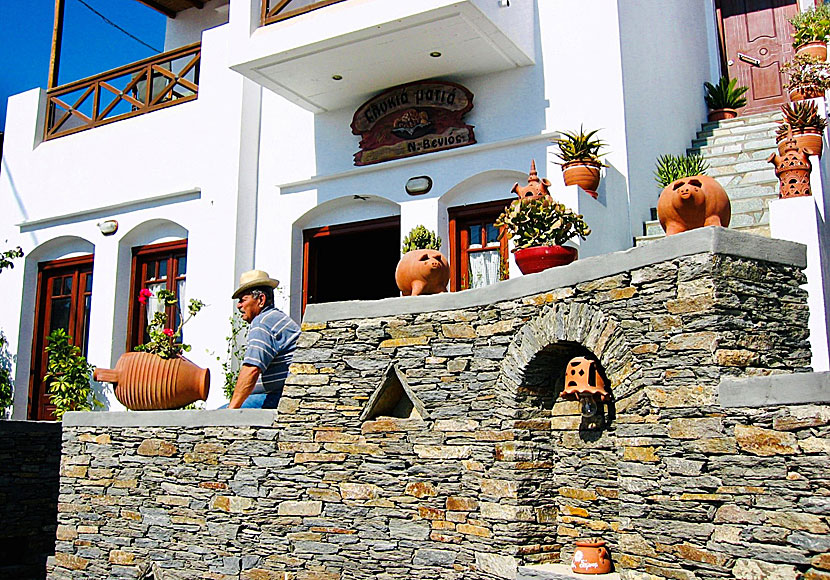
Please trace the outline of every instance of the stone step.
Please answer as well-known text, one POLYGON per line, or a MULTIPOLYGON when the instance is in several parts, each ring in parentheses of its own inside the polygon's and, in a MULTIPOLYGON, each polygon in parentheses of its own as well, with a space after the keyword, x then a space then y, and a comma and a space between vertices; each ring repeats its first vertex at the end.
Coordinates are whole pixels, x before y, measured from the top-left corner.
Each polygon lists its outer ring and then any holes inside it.
POLYGON ((693 154, 699 154, 705 157, 712 155, 729 154, 733 154, 742 152, 757 151, 762 150, 772 152, 778 147, 774 137, 761 137, 759 138, 742 142, 714 145, 709 145, 705 144, 688 148, 686 153, 693 154))
POLYGON ((589 577, 592 580, 620 580, 620 574, 615 572, 603 574, 580 574, 573 572, 570 565, 558 564, 541 564, 539 565, 519 566, 516 578, 519 580, 584 580, 589 577))
POLYGON ((763 124, 783 118, 783 114, 779 111, 771 111, 773 112, 761 113, 752 115, 742 116, 732 119, 714 122, 707 122, 702 124, 702 130, 707 130, 714 127, 727 128, 749 125, 763 124))
POLYGON ((701 148, 711 146, 731 145, 740 144, 751 144, 756 147, 759 141, 765 141, 772 140, 774 142, 776 132, 773 128, 769 130, 756 132, 740 135, 727 135, 703 137, 701 138, 697 137, 692 140, 692 148, 701 148))
POLYGON ((779 122, 770 120, 772 121, 750 125, 745 125, 733 127, 714 127, 700 130, 695 138, 700 139, 728 136, 750 136, 756 134, 767 134, 771 132, 774 135, 779 126, 779 122))

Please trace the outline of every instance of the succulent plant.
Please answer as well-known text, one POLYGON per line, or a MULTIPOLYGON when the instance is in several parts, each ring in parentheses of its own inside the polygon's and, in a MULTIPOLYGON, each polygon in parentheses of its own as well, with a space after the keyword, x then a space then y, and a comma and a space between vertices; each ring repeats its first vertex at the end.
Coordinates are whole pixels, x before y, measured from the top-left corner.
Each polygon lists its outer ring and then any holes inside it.
POLYGON ((406 253, 413 250, 426 249, 440 250, 441 242, 441 238, 434 232, 427 229, 424 225, 419 225, 412 229, 403 241, 402 249, 402 253, 406 253))
POLYGON ((708 162, 699 155, 687 155, 677 156, 669 154, 658 157, 657 162, 657 168, 655 172, 655 179, 662 188, 679 179, 696 175, 705 175, 709 167, 708 162))
POLYGON ((708 107, 713 110, 726 108, 731 109, 737 109, 745 106, 747 101, 744 95, 749 89, 745 86, 737 86, 737 79, 734 78, 730 80, 726 76, 722 76, 716 85, 705 81, 704 86, 706 92, 704 99, 708 107))
POLYGON ((819 114, 817 104, 813 101, 804 100, 782 105, 781 109, 784 115, 784 119, 776 131, 776 137, 780 140, 786 137, 791 126, 794 131, 801 131, 805 129, 814 129, 818 131, 822 131, 827 127, 827 122, 825 118, 819 114))
POLYGON ((494 225, 503 228, 500 238, 506 234, 513 242, 513 251, 530 247, 561 245, 573 238, 578 237, 584 239, 592 232, 581 215, 575 213, 562 204, 555 201, 548 197, 514 200, 499 217, 494 225))
POLYGON ((601 140, 594 137, 599 130, 595 130, 585 133, 581 125, 579 132, 561 131, 562 136, 555 141, 559 149, 558 157, 562 160, 562 164, 579 160, 588 160, 599 162, 599 158, 606 153, 600 153, 600 150, 607 145, 601 140))

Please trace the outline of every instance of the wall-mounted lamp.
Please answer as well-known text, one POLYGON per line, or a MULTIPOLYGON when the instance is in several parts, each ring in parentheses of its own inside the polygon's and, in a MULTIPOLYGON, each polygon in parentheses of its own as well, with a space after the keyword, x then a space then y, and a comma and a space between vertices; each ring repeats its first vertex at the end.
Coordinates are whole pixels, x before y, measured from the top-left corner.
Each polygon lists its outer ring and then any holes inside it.
POLYGON ((105 220, 96 224, 102 234, 106 236, 112 235, 116 233, 118 229, 118 222, 115 220, 105 220))
POLYGON ((565 386, 561 394, 564 399, 576 399, 580 401, 582 417, 590 418, 598 415, 602 407, 602 403, 608 399, 609 395, 605 388, 605 381, 598 370, 596 361, 582 357, 574 357, 567 363, 565 373, 565 386))
POLYGON ((431 190, 433 183, 432 179, 428 176, 419 176, 410 178, 405 185, 406 192, 410 195, 420 195, 428 193, 431 190))
POLYGON ((510 5, 510 0, 499 0, 498 5, 503 8, 511 6, 510 5))

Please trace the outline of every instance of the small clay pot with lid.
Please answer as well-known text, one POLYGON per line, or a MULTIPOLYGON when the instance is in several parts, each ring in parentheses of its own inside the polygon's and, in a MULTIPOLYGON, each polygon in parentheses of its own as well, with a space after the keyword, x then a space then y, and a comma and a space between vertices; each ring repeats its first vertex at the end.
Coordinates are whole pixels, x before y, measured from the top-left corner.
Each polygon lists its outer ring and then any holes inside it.
POLYGON ((575 541, 576 548, 572 562, 572 570, 577 573, 584 574, 602 574, 609 573, 613 567, 604 541, 600 539, 594 540, 575 541))

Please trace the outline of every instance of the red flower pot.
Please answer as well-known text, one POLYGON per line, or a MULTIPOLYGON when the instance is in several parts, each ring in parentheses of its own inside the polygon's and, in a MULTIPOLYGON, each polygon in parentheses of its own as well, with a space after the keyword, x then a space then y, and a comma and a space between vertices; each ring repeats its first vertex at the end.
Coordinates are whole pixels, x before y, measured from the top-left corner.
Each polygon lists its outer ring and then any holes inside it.
POLYGON ((542 271, 557 266, 567 265, 574 261, 577 257, 578 253, 576 248, 561 246, 539 246, 516 250, 514 254, 516 263, 523 274, 530 274, 542 271))
POLYGON ((94 380, 113 383, 115 395, 118 401, 131 410, 159 410, 180 408, 198 400, 207 400, 210 378, 209 369, 202 369, 183 357, 164 359, 152 353, 136 352, 128 352, 120 356, 115 369, 97 368, 94 372, 94 380))

